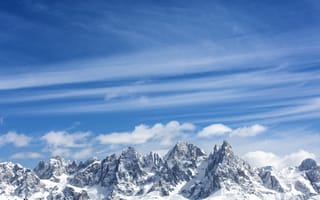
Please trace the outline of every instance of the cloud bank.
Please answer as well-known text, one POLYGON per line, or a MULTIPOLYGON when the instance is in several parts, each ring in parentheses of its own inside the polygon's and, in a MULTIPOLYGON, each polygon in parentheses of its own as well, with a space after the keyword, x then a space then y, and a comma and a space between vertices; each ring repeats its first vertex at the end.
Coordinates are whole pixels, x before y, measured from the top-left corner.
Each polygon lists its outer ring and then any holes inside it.
POLYGON ((153 150, 164 152, 176 142, 179 141, 193 141, 198 142, 211 140, 215 137, 219 138, 232 136, 233 137, 239 136, 242 137, 253 137, 266 131, 266 127, 258 124, 240 127, 233 129, 223 124, 213 124, 205 127, 199 130, 195 124, 191 123, 181 123, 177 121, 171 121, 165 124, 159 123, 152 125, 141 124, 136 126, 132 131, 120 132, 113 132, 101 134, 95 134, 88 132, 76 132, 72 133, 64 131, 51 131, 45 134, 40 139, 46 143, 45 151, 49 152, 53 155, 61 155, 67 157, 71 157, 74 159, 82 159, 97 155, 111 152, 119 150, 129 145, 146 151, 153 150))
MULTIPOLYGON (((196 125, 192 123, 183 123, 176 121, 171 121, 167 123, 156 123, 152 125, 141 124, 134 127, 132 131, 120 132, 114 132, 99 134, 88 132, 49 131, 39 138, 33 138, 34 141, 42 145, 42 150, 38 152, 31 149, 24 152, 18 151, 10 156, 11 159, 34 159, 43 158, 45 154, 49 152, 52 156, 59 155, 67 158, 79 160, 99 155, 104 156, 113 152, 117 152, 127 146, 133 146, 143 152, 148 152, 151 150, 162 152, 163 155, 176 141, 188 141, 206 149, 209 153, 212 149, 213 145, 220 143, 222 139, 227 139, 234 147, 236 151, 240 148, 244 151, 243 158, 256 167, 271 165, 277 168, 281 168, 289 166, 297 166, 305 158, 316 158, 315 154, 305 150, 295 151, 299 145, 314 147, 313 143, 315 139, 314 134, 304 136, 308 145, 295 141, 293 137, 286 136, 277 140, 259 139, 259 135, 268 132, 272 132, 265 126, 260 124, 256 124, 232 128, 224 124, 220 123, 213 124, 200 128, 196 125), (279 152, 283 146, 288 151, 295 150, 294 153, 279 154, 271 153, 271 151, 279 152)), ((24 147, 28 148, 31 138, 23 134, 19 134, 15 132, 8 132, 7 134, 0 136, 0 145, 11 144, 19 148, 24 147)), ((307 131, 304 130, 297 130, 298 133, 307 131)), ((296 133, 292 132, 292 136, 296 133)))
POLYGON ((304 159, 309 158, 316 159, 316 158, 315 154, 302 150, 296 152, 282 156, 279 156, 275 154, 270 152, 258 151, 249 152, 242 157, 249 162, 252 166, 257 167, 272 166, 279 169, 286 167, 293 166, 298 166, 304 159))

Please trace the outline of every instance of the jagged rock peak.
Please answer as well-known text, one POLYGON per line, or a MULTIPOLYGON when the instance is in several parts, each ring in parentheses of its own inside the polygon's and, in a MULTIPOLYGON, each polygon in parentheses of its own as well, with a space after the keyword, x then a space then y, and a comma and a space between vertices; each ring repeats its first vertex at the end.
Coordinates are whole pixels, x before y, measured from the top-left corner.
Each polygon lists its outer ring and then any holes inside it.
POLYGON ((230 148, 228 149, 232 149, 231 145, 225 140, 224 140, 222 144, 222 148, 225 149, 230 148))
POLYGON ((229 159, 234 157, 234 154, 231 146, 225 139, 220 147, 220 145, 215 145, 214 148, 213 154, 211 156, 215 157, 215 160, 216 158, 218 162, 222 162, 225 159, 229 159))
POLYGON ((61 156, 57 155, 50 158, 52 159, 49 160, 53 159, 61 161, 65 161, 64 160, 61 156))
POLYGON ((135 148, 130 146, 126 148, 122 151, 121 156, 128 155, 128 156, 133 155, 137 155, 138 153, 135 149, 135 148))
POLYGON ((318 166, 317 165, 316 161, 310 158, 306 158, 308 159, 303 160, 301 164, 299 166, 299 170, 303 171, 305 170, 309 170, 314 168, 318 166))
POLYGON ((142 154, 138 153, 134 147, 130 147, 130 146, 126 148, 121 152, 121 153, 119 157, 120 161, 129 160, 140 160, 142 158, 142 154))
POLYGON ((21 168, 22 168, 22 165, 18 164, 19 163, 7 162, 0 162, 0 167, 14 168, 12 167, 17 166, 21 168))
POLYGON ((223 145, 215 145, 214 148, 214 152, 216 152, 220 150, 221 152, 221 150, 224 151, 232 151, 232 147, 225 139, 222 144, 223 145))
POLYGON ((181 191, 182 194, 189 199, 193 199, 193 200, 206 198, 215 192, 221 189, 224 190, 229 190, 232 186, 237 186, 239 190, 247 191, 249 193, 254 193, 255 189, 253 183, 261 181, 259 176, 251 169, 250 165, 243 160, 232 152, 231 145, 227 141, 223 141, 221 146, 216 145, 214 148, 214 152, 210 154, 207 160, 203 164, 203 166, 199 167, 204 169, 203 173, 200 173, 184 186, 181 191))
POLYGON ((188 142, 182 142, 180 141, 175 144, 175 146, 165 155, 165 159, 167 160, 172 159, 178 159, 182 157, 188 156, 195 157, 202 157, 206 155, 206 153, 198 147, 192 144, 186 143, 188 142))
POLYGON ((151 163, 156 165, 163 164, 162 158, 161 157, 158 153, 150 152, 150 153, 144 156, 144 159, 147 164, 151 164, 151 163))
POLYGON ((221 146, 215 144, 214 151, 209 157, 209 166, 211 162, 214 166, 218 166, 217 164, 221 163, 220 164, 224 163, 230 165, 231 163, 236 165, 236 164, 249 166, 247 163, 234 154, 234 153, 230 144, 225 140, 224 140, 221 146))
POLYGON ((174 145, 181 148, 186 148, 189 144, 187 142, 183 141, 179 141, 174 145))
POLYGON ((23 167, 19 164, 17 164, 10 162, 6 162, 4 163, 0 163, 0 199, 17 199, 15 198, 2 198, 1 195, 6 195, 15 196, 19 197, 24 198, 30 197, 31 194, 40 190, 40 179, 29 169, 23 167))
POLYGON ((79 170, 80 169, 84 168, 95 162, 99 162, 100 161, 97 157, 94 157, 90 158, 85 161, 81 161, 78 166, 79 170))
POLYGON ((78 166, 76 162, 74 161, 65 161, 62 157, 58 156, 51 157, 48 163, 44 161, 40 161, 33 171, 36 173, 39 178, 44 179, 49 179, 54 176, 59 176, 63 174, 71 174, 75 172, 77 170, 78 166))

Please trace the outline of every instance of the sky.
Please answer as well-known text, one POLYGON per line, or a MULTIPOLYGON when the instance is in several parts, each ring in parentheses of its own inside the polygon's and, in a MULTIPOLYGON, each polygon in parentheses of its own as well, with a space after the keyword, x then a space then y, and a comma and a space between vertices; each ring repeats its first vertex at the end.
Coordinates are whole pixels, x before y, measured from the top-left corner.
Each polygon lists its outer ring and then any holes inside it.
POLYGON ((58 154, 68 159, 83 160, 94 156, 101 158, 114 152, 119 152, 128 145, 142 152, 154 151, 163 154, 179 140, 193 143, 210 152, 215 144, 228 140, 237 154, 259 166, 271 163, 277 166, 296 165, 305 157, 319 158, 320 152, 320 2, 316 0, 261 1, 247 0, 240 1, 212 0, 208 1, 148 0, 129 1, 115 0, 101 1, 39 0, 0 1, 0 161, 14 161, 32 168, 39 160, 46 160, 58 154))

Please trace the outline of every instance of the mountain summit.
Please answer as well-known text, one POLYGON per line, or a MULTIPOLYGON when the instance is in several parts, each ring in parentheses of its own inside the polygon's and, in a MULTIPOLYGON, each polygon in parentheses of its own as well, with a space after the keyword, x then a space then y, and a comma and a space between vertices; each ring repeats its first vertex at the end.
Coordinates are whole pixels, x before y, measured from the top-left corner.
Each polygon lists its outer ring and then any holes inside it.
POLYGON ((24 168, 20 165, 9 162, 0 163, 0 199, 68 199, 72 200, 97 199, 105 200, 118 199, 187 199, 195 200, 200 199, 273 199, 320 199, 320 167, 313 159, 306 159, 297 167, 286 168, 278 171, 271 167, 253 168, 249 164, 234 153, 230 144, 225 140, 221 145, 215 145, 211 153, 207 154, 195 145, 184 142, 178 142, 163 158, 155 153, 141 154, 131 147, 126 148, 119 154, 112 154, 101 160, 95 158, 82 162, 68 161, 58 156, 51 158, 48 162, 42 161, 32 170, 24 168))

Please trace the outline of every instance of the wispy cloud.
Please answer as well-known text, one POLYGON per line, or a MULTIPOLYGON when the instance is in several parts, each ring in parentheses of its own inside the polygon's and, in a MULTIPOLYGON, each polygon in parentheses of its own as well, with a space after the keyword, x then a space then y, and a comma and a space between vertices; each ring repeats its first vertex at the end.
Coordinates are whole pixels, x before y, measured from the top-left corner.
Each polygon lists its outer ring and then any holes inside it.
POLYGON ((37 152, 18 152, 20 153, 16 153, 10 156, 11 159, 38 159, 43 157, 43 155, 37 152))
POLYGON ((251 66, 263 60, 263 66, 254 65, 256 69, 269 65, 281 64, 283 57, 290 57, 297 53, 307 54, 310 51, 311 52, 320 47, 314 46, 283 48, 265 49, 261 48, 255 51, 230 52, 223 55, 211 56, 208 52, 214 52, 212 48, 205 47, 201 46, 197 47, 192 46, 187 49, 182 46, 156 52, 139 54, 128 56, 108 59, 92 60, 59 64, 58 67, 50 66, 46 67, 47 69, 56 68, 61 70, 54 70, 13 75, 1 77, 0 84, 0 90, 4 90, 55 85, 90 82, 95 81, 120 80, 136 78, 146 78, 159 77, 190 74, 194 73, 218 71, 232 69, 246 69, 245 64, 251 66), (167 62, 159 62, 165 57, 167 62), (180 49, 184 49, 182 53, 180 49))
MULTIPOLYGON (((246 108, 254 112, 247 113, 246 111, 238 113, 231 113, 227 110, 222 110, 224 111, 214 118, 207 116, 211 113, 199 113, 194 117, 199 118, 193 121, 199 123, 209 123, 213 121, 221 121, 227 123, 241 124, 246 123, 249 121, 252 123, 260 123, 268 125, 273 124, 280 124, 286 122, 291 122, 296 121, 296 122, 307 119, 311 120, 316 119, 320 117, 320 112, 318 102, 318 96, 314 97, 310 97, 300 98, 290 98, 286 100, 273 101, 260 104, 254 101, 251 104, 255 104, 246 108)), ((179 118, 183 118, 183 115, 179 118)))
MULTIPOLYGON (((120 111, 154 109, 206 104, 210 103, 213 106, 230 103, 237 104, 248 102, 253 102, 245 107, 255 110, 253 114, 241 113, 241 118, 236 115, 220 117, 206 120, 206 118, 198 119, 195 121, 235 121, 240 120, 244 121, 253 120, 270 120, 277 117, 281 120, 288 120, 293 119, 292 113, 288 113, 289 110, 295 109, 302 106, 298 104, 310 104, 320 92, 315 86, 319 81, 318 73, 313 71, 307 72, 297 72, 280 69, 274 69, 255 70, 247 72, 228 73, 217 76, 198 78, 190 78, 178 80, 162 82, 146 82, 121 86, 115 86, 99 88, 82 89, 65 89, 53 91, 21 93, 21 97, 16 93, 12 96, 8 95, 0 100, 1 104, 34 101, 59 100, 59 104, 51 101, 50 107, 36 104, 32 104, 26 107, 12 108, 8 111, 16 114, 31 113, 36 114, 59 113, 91 113, 120 111), (71 98, 73 99, 72 104, 67 101, 71 98), (269 110, 264 109, 264 106, 269 106, 269 110), (94 98, 89 101, 88 98, 94 98)), ((300 113, 294 117, 304 117, 306 108, 302 108, 294 112, 300 113)), ((309 113, 308 117, 317 117, 316 112, 318 108, 314 107, 312 111, 313 114, 309 113)), ((224 111, 228 111, 227 107, 224 111)))
MULTIPOLYGON (((305 105, 317 98, 320 91, 317 86, 320 81, 318 69, 306 70, 300 70, 299 65, 312 66, 319 62, 316 53, 319 48, 318 43, 306 42, 300 45, 287 43, 279 48, 274 41, 267 44, 263 40, 262 43, 248 48, 238 48, 232 49, 230 44, 224 49, 217 48, 213 43, 193 45, 188 44, 156 49, 152 51, 120 56, 114 56, 103 59, 84 60, 48 66, 41 71, 30 71, 26 73, 0 77, 0 94, 3 94, 0 102, 0 106, 6 112, 14 115, 39 114, 75 114, 125 112, 136 112, 150 110, 167 110, 163 114, 154 116, 168 121, 167 115, 173 116, 175 109, 188 108, 206 105, 212 110, 210 115, 202 116, 203 109, 197 113, 186 110, 184 114, 189 121, 207 123, 214 121, 228 123, 241 122, 261 123, 265 124, 275 120, 294 120, 298 118, 316 118, 320 117, 318 107, 309 108, 309 112, 304 108, 293 110, 300 107, 301 102, 305 101, 305 105), (220 113, 216 115, 214 108, 220 108, 220 113), (298 54, 303 59, 297 59, 298 54)), ((287 40, 287 36, 281 35, 276 40, 287 40)))
POLYGON ((233 73, 231 74, 227 73, 222 75, 210 77, 192 78, 187 80, 171 81, 160 83, 132 84, 122 86, 117 86, 101 88, 81 89, 69 89, 54 91, 47 91, 44 93, 37 94, 37 92, 32 94, 27 93, 20 97, 13 97, 9 96, 8 99, 0 99, 2 103, 36 101, 57 99, 77 97, 99 96, 104 97, 109 100, 119 97, 131 95, 177 92, 207 91, 208 90, 222 90, 246 88, 253 89, 278 86, 282 87, 284 86, 288 87, 291 84, 300 84, 307 81, 320 81, 319 76, 313 72, 294 73, 292 72, 283 72, 280 70, 257 70, 257 71, 233 73))

